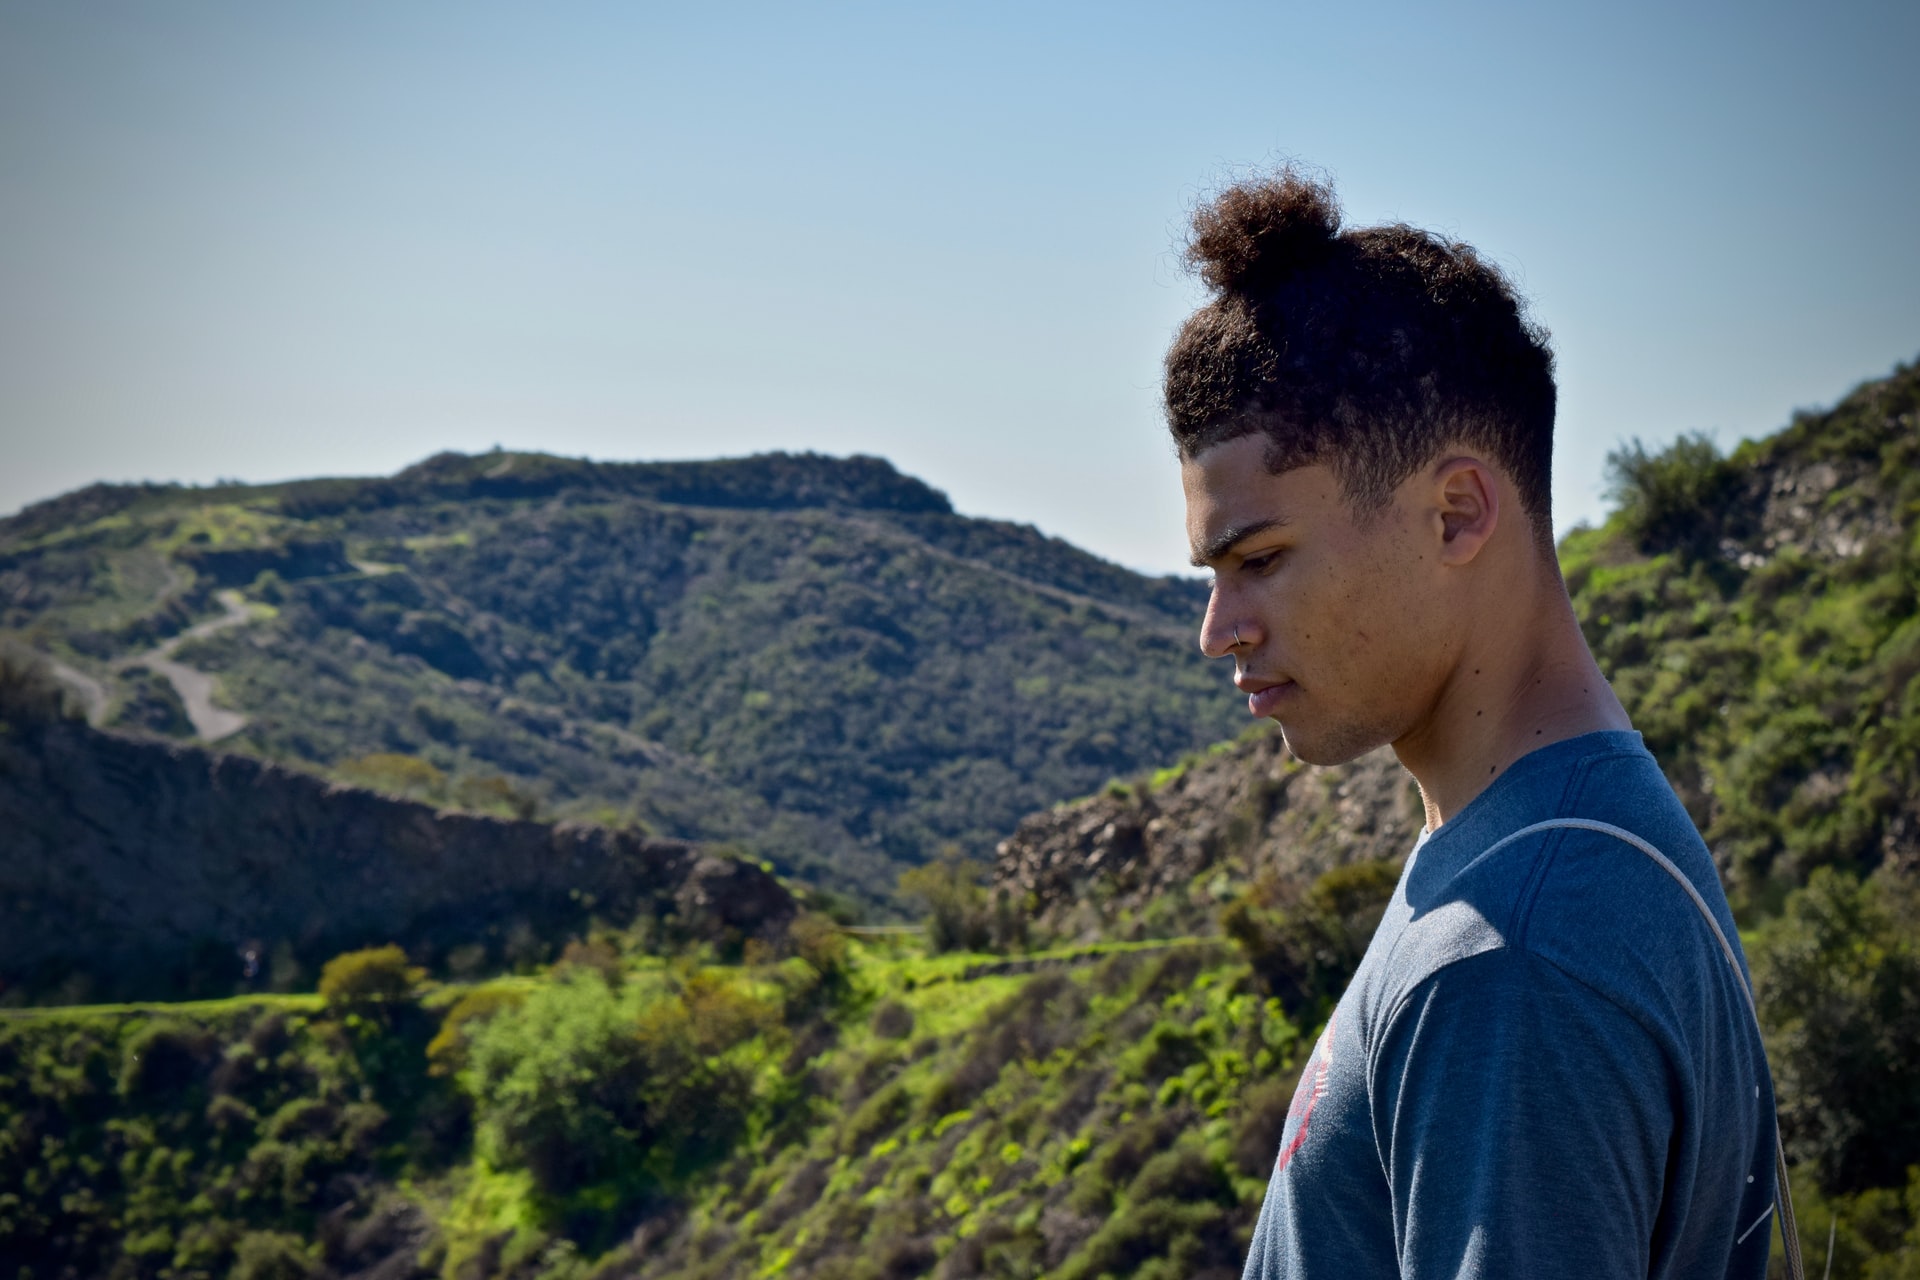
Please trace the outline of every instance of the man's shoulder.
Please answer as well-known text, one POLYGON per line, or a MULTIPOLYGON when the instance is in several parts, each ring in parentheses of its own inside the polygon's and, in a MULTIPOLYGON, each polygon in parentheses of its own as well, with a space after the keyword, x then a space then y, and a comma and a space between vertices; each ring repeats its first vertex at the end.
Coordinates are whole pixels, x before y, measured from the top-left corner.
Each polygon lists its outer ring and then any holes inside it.
POLYGON ((1665 1022, 1672 999, 1659 969, 1678 965, 1691 975, 1701 960, 1718 956, 1718 945, 1687 894, 1656 861, 1614 834, 1592 828, 1555 826, 1510 838, 1536 824, 1572 820, 1621 829, 1652 846, 1679 868, 1730 932, 1733 928, 1709 853, 1674 792, 1635 734, 1603 734, 1565 744, 1522 764, 1526 773, 1485 796, 1419 847, 1397 892, 1365 992, 1375 1016, 1389 1016, 1417 987, 1462 961, 1500 949, 1521 949, 1640 1018, 1665 1022))

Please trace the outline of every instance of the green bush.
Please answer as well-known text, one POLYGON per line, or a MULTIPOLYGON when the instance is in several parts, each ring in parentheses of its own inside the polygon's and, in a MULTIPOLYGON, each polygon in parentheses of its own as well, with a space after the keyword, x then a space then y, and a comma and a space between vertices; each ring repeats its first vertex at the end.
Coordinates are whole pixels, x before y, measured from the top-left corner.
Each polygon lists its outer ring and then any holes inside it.
POLYGON ((1400 865, 1396 860, 1337 867, 1320 876, 1302 895, 1287 882, 1264 876, 1221 909, 1221 930, 1239 946, 1266 988, 1292 1012, 1309 1022, 1321 1019, 1356 968, 1398 880, 1400 865))
POLYGON ((870 1027, 876 1035, 886 1039, 899 1040, 904 1039, 912 1033, 916 1020, 911 1008, 897 1000, 881 1001, 874 1009, 870 1019, 870 1027))
POLYGON ((652 1137, 643 1090, 648 1065, 629 1010, 599 976, 576 971, 536 990, 520 1008, 498 1012, 471 1036, 464 1081, 475 1100, 479 1152, 498 1169, 524 1164, 544 1190, 558 1194, 592 1182, 638 1176, 640 1158, 652 1137))
POLYGON ((694 988, 691 1005, 680 995, 635 1006, 590 971, 574 970, 532 992, 522 1007, 500 1011, 471 1035, 462 1079, 474 1099, 479 1152, 496 1168, 526 1167, 544 1193, 560 1197, 590 1186, 605 1186, 619 1205, 656 1187, 669 1186, 726 1151, 742 1130, 752 1101, 751 1081, 741 1068, 717 1056, 763 1022, 746 997, 694 988))
POLYGON ((795 954, 809 966, 823 983, 834 986, 844 985, 849 954, 846 939, 839 926, 827 916, 812 912, 802 912, 788 926, 788 935, 795 954))
POLYGON ((902 872, 898 879, 899 897, 925 911, 928 946, 936 952, 957 951, 985 951, 992 945, 993 915, 984 883, 988 870, 983 863, 953 858, 945 858, 902 872))
POLYGON ((1233 1198, 1231 1179, 1225 1170, 1192 1142, 1184 1142, 1149 1159, 1127 1189, 1128 1201, 1138 1204, 1160 1199, 1194 1202, 1213 1201, 1231 1205, 1233 1198))
POLYGON ((1920 963, 1920 889, 1904 881, 1878 878, 1865 881, 1822 867, 1787 902, 1784 916, 1763 930, 1753 950, 1755 985, 1774 1067, 1783 1133, 1791 1157, 1812 1166, 1825 1189, 1842 1192, 1904 1184, 1908 1167, 1920 1163, 1920 963))
POLYGON ((1096 1277, 1127 1275, 1171 1279, 1215 1267, 1227 1272, 1240 1260, 1238 1245, 1226 1229, 1224 1210, 1212 1203, 1195 1204, 1163 1199, 1130 1205, 1125 1212, 1114 1215, 1057 1274, 1059 1280, 1092 1280, 1096 1277))
POLYGON ((409 965, 405 952, 398 945, 389 945, 344 953, 325 963, 318 986, 319 992, 330 1008, 343 1011, 355 1011, 413 1000, 425 970, 409 965))
POLYGON ((903 1086, 895 1082, 885 1086, 864 1101, 843 1126, 839 1147, 843 1154, 862 1155, 883 1134, 894 1128, 911 1112, 912 1097, 903 1086))
POLYGON ((1264 1178, 1270 1173, 1283 1136, 1296 1081, 1286 1077, 1261 1081, 1247 1089, 1241 1100, 1241 1115, 1237 1122, 1233 1155, 1236 1167, 1246 1177, 1264 1178))
POLYGON ((485 1021, 501 1011, 517 1007, 524 1003, 527 994, 519 990, 491 986, 477 988, 464 994, 447 1012, 437 1032, 426 1048, 430 1074, 443 1077, 455 1075, 465 1064, 468 1044, 472 1035, 485 1021))
POLYGON ((176 1094, 206 1074, 219 1052, 218 1040, 203 1027, 175 1021, 158 1020, 140 1027, 126 1042, 118 1084, 121 1096, 140 1101, 176 1094))
POLYGON ((242 1236, 235 1248, 231 1280, 315 1280, 323 1271, 310 1250, 298 1237, 281 1232, 255 1231, 242 1236))
POLYGON ((1638 438, 1607 455, 1608 497, 1617 504, 1626 532, 1647 551, 1673 549, 1710 550, 1727 517, 1727 503, 1739 481, 1739 471, 1721 453, 1709 435, 1695 433, 1680 436, 1664 450, 1650 453, 1638 438))

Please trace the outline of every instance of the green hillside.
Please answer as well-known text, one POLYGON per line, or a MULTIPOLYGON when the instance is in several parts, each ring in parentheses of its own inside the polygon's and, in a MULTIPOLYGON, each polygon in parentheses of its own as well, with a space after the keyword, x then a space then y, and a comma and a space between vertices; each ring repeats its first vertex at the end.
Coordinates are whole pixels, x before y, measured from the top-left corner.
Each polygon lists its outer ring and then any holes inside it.
MULTIPOLYGON (((1062 789, 1010 832, 984 885, 959 860, 934 859, 905 885, 928 919, 925 935, 847 932, 811 912, 738 948, 663 939, 648 922, 593 921, 559 958, 477 984, 431 981, 391 951, 343 957, 315 996, 20 1011, 0 1019, 0 1254, 32 1275, 597 1278, 1236 1277, 1299 1065, 1363 947, 1418 816, 1395 765, 1378 755, 1338 770, 1305 769, 1258 727, 1224 747, 1173 746, 1099 784, 1062 789)), ((1920 369, 1909 368, 1726 458, 1699 440, 1618 455, 1618 512, 1561 548, 1577 611, 1601 661, 1709 839, 1739 912, 1776 1079, 1810 1270, 1860 1280, 1920 1278, 1920 775, 1920 648, 1920 369)), ((339 535, 326 520, 374 530, 379 507, 271 517, 304 520, 306 578, 248 579, 239 622, 179 656, 241 689, 252 640, 301 610, 348 609, 324 632, 340 667, 431 683, 438 708, 513 701, 486 726, 533 713, 570 717, 578 759, 601 759, 583 697, 600 684, 551 647, 535 680, 507 666, 536 633, 488 583, 518 575, 434 567, 444 557, 550 555, 537 528, 604 504, 555 493, 446 498, 464 522, 483 509, 516 531, 339 535), (488 611, 451 617, 482 670, 456 677, 426 661, 432 600, 380 615, 374 560, 488 611)), ((770 551, 730 526, 842 531, 872 525, 974 583, 1017 581, 1022 600, 1088 599, 1095 583, 1040 578, 1013 554, 1038 539, 926 509, 711 505, 683 510, 654 491, 617 500, 710 534, 680 545, 713 585, 709 540, 730 547, 727 606, 792 600, 792 547, 770 551), (942 526, 1010 540, 1003 550, 931 541, 942 526), (744 576, 767 560, 787 567, 764 583, 744 576)), ((135 622, 97 582, 87 598, 39 605, 41 646, 103 681, 135 622)), ((383 743, 389 759, 357 765, 445 794, 496 768, 519 796, 536 775, 434 748, 433 735, 383 743)), ((9 555, 53 554, 64 528, 143 528, 180 495, 161 492, 45 518, 9 555)), ((722 768, 637 710, 617 726, 648 746, 691 787, 722 768)), ((1124 636, 1179 611, 1180 584, 1146 584, 1099 615, 1124 636)), ((241 695, 253 751, 277 722, 241 695)), ((211 594, 175 625, 219 616, 211 594)), ((437 461, 462 476, 498 463, 437 461)))
POLYGON ((1702 438, 1683 439, 1660 455, 1633 448, 1616 457, 1616 493, 1622 508, 1604 528, 1575 533, 1562 546, 1563 565, 1588 642, 1717 854, 1738 907, 1765 915, 1817 866, 1920 871, 1920 564, 1920 367, 1909 366, 1883 381, 1866 385, 1829 412, 1800 414, 1786 430, 1722 457, 1702 438))
POLYGON ((181 679, 215 682, 194 723, 223 747, 443 805, 638 826, 655 834, 731 842, 788 870, 875 901, 889 894, 896 872, 950 847, 983 856, 1023 813, 1224 735, 1235 722, 1236 700, 1192 644, 1205 589, 1189 580, 1143 578, 1023 527, 955 516, 943 495, 873 459, 772 456, 714 463, 602 464, 508 453, 437 457, 390 478, 205 489, 96 485, 0 522, 0 635, 54 658, 106 725, 181 735, 194 712, 181 679))

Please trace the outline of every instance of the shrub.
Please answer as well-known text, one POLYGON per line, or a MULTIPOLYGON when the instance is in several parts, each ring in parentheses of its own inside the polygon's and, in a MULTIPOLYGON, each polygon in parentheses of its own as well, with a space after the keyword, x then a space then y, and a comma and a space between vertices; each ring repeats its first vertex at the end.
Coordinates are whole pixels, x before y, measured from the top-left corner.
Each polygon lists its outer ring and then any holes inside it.
POLYGON ((915 1023, 914 1014, 908 1006, 896 1000, 889 999, 881 1002, 873 1011, 870 1024, 875 1034, 886 1039, 904 1039, 912 1033, 915 1023))
POLYGON ((1129 1200, 1137 1204, 1159 1199, 1183 1201, 1219 1201, 1230 1204, 1233 1196, 1231 1182, 1225 1171, 1192 1143, 1184 1143, 1151 1157, 1127 1189, 1129 1200))
POLYGON ((902 872, 898 882, 900 897, 920 906, 926 912, 928 944, 933 951, 985 951, 992 943, 992 912, 982 883, 986 868, 978 862, 948 857, 902 872))
POLYGON ((625 977, 618 952, 610 942, 602 937, 587 940, 573 939, 568 942, 554 968, 559 971, 570 967, 590 970, 596 973, 611 987, 618 989, 625 977))
POLYGON ((426 1048, 430 1075, 451 1077, 466 1064, 467 1047, 472 1033, 489 1018, 504 1010, 516 1008, 525 1002, 526 994, 522 991, 498 987, 481 987, 466 993, 449 1009, 438 1031, 426 1048))
POLYGON ((1095 1153, 1080 1174, 1082 1182, 1109 1187, 1128 1185, 1141 1171, 1154 1154, 1166 1148, 1186 1126, 1192 1116, 1171 1112, 1164 1112, 1152 1118, 1135 1122, 1124 1128, 1095 1153))
POLYGON ((1240 1171, 1248 1177, 1266 1177, 1272 1170, 1283 1135, 1296 1083, 1293 1079, 1262 1080, 1242 1094, 1241 1109, 1236 1124, 1233 1158, 1240 1171))
POLYGON ((1764 929, 1753 950, 1755 984, 1775 1072, 1783 1132, 1791 1157, 1812 1164, 1822 1185, 1836 1193, 1904 1183, 1907 1167, 1920 1163, 1920 1077, 1912 1065, 1920 1060, 1920 891, 1902 882, 1876 879, 1863 883, 1848 874, 1821 867, 1787 901, 1784 916, 1764 929))
POLYGON ((0 722, 11 720, 26 723, 48 723, 80 716, 79 708, 53 674, 45 660, 25 648, 10 643, 0 646, 0 722))
POLYGON ((650 1135, 642 1088, 646 1064, 631 1018, 609 987, 596 976, 575 972, 535 991, 520 1008, 498 1012, 471 1036, 464 1080, 475 1099, 478 1146, 495 1168, 524 1164, 544 1191, 558 1194, 590 1182, 633 1176, 650 1135))
POLYGON ((412 756, 393 753, 372 753, 347 762, 338 768, 341 776, 352 783, 379 791, 435 803, 443 803, 447 797, 447 776, 428 761, 412 756))
POLYGON ((1398 883, 1401 865, 1396 859, 1370 862, 1359 862, 1333 868, 1317 878, 1309 890, 1309 901, 1315 909, 1335 917, 1355 931, 1364 933, 1361 943, 1363 949, 1398 883))
POLYGON ((234 1263, 231 1273, 232 1280, 309 1280, 322 1274, 322 1269, 309 1250, 298 1237, 281 1232, 257 1231, 242 1236, 236 1245, 234 1263))
POLYGON ((739 1068, 707 1056, 758 1026, 758 1017, 739 1017, 734 997, 696 990, 693 999, 711 1021, 701 1028, 682 997, 658 999, 636 1010, 591 972, 575 970, 533 992, 521 1007, 498 1012, 471 1035, 462 1080, 474 1097, 480 1153, 497 1168, 524 1165, 548 1195, 562 1195, 594 1184, 609 1187, 616 1205, 681 1177, 724 1153, 743 1129, 752 1098, 749 1077, 739 1068))
POLYGON ((838 925, 827 916, 811 912, 803 912, 792 921, 788 929, 788 936, 795 953, 826 983, 837 983, 844 980, 848 958, 847 942, 838 925))
POLYGON ((1361 958, 1398 880, 1400 863, 1387 861, 1338 867, 1322 875, 1301 895, 1294 886, 1268 876, 1260 879, 1221 910, 1220 927, 1242 949, 1263 986, 1292 1011, 1315 1021, 1344 987, 1361 958))
POLYGON ((861 1155, 884 1133, 894 1128, 903 1121, 911 1110, 911 1097, 901 1084, 895 1082, 886 1086, 866 1100, 847 1122, 841 1133, 839 1147, 843 1154, 861 1155))
POLYGON ((1726 505, 1739 479, 1739 472, 1719 451, 1712 438, 1702 432, 1682 435, 1664 450, 1651 454, 1638 438, 1607 455, 1608 498, 1616 503, 1627 532, 1645 551, 1680 549, 1698 552, 1710 549, 1722 526, 1726 505))
POLYGON ((404 951, 398 945, 389 945, 344 953, 325 963, 319 983, 319 992, 331 1009, 353 1011, 411 1000, 425 975, 425 970, 409 965, 404 951))
POLYGON ((146 1025, 129 1040, 124 1051, 118 1084, 122 1096, 132 1099, 149 1099, 179 1092, 194 1082, 207 1068, 217 1053, 218 1043, 214 1036, 203 1028, 182 1023, 160 1021, 146 1025))
POLYGON ((1130 1206, 1126 1213, 1115 1215, 1089 1240, 1083 1250, 1056 1273, 1063 1280, 1088 1280, 1107 1275, 1147 1274, 1144 1264, 1162 1257, 1175 1264, 1170 1274, 1190 1274, 1211 1266, 1233 1266, 1238 1252, 1224 1221, 1223 1209, 1210 1203, 1195 1205, 1161 1198, 1130 1206))
POLYGON ((1206 1046, 1191 1027, 1163 1019, 1154 1024, 1141 1042, 1128 1051, 1123 1061, 1122 1072, 1125 1077, 1155 1083, 1182 1072, 1185 1068, 1206 1059, 1206 1046))
POLYGON ((691 1039, 702 1055, 717 1055, 753 1038, 775 1024, 777 1011, 770 1003, 754 995, 725 973, 706 969, 693 975, 685 983, 680 999, 691 1027, 691 1039))

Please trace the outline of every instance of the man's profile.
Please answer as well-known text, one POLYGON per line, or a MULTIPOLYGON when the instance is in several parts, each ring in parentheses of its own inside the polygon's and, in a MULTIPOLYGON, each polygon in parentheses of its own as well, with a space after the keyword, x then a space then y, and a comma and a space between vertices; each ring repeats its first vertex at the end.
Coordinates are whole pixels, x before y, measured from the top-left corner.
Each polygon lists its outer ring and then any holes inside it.
POLYGON ((1188 260, 1212 291, 1167 354, 1164 400, 1181 461, 1192 556, 1215 576, 1200 643, 1209 656, 1231 656, 1254 715, 1276 720, 1295 755, 1329 765, 1389 743, 1419 784, 1428 820, 1375 938, 1301 1074, 1247 1262, 1247 1277, 1763 1277, 1775 1204, 1773 1093, 1761 1043, 1745 997, 1736 930, 1709 853, 1588 651, 1559 574, 1551 533, 1549 479, 1556 392, 1549 346, 1504 278, 1468 248, 1401 225, 1345 230, 1330 186, 1290 171, 1232 187, 1196 213, 1188 260))

